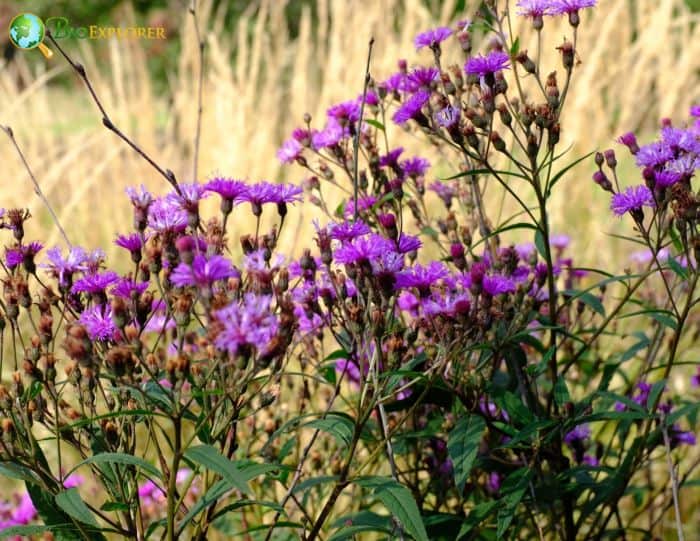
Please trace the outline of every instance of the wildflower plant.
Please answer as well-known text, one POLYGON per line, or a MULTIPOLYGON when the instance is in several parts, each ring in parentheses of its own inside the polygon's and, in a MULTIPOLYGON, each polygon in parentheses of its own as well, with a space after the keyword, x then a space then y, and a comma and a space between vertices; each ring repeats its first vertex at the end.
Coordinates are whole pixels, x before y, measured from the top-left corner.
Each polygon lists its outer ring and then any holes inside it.
POLYGON ((122 265, 107 262, 103 253, 74 246, 48 248, 24 235, 28 212, 12 208, 1 215, 5 238, 1 332, 3 369, 13 372, 0 386, 0 474, 24 484, 25 491, 0 504, 5 535, 33 535, 47 531, 62 539, 209 538, 215 530, 231 537, 255 532, 263 539, 347 539, 375 532, 393 539, 560 538, 568 539, 614 537, 637 528, 646 510, 654 527, 672 506, 681 537, 680 491, 695 467, 682 460, 695 443, 696 401, 673 394, 670 377, 674 367, 693 360, 683 352, 697 329, 700 201, 691 183, 700 164, 700 118, 678 127, 664 120, 659 140, 640 146, 632 133, 620 137, 640 169, 639 180, 619 178, 615 151, 595 152, 594 184, 611 194, 610 215, 628 221, 628 241, 642 246, 631 267, 621 274, 587 267, 570 253, 570 237, 551 228, 548 207, 553 190, 589 155, 572 160, 559 146, 567 97, 573 90, 578 59, 576 32, 595 0, 520 0, 514 13, 504 2, 487 1, 467 20, 421 33, 413 41, 426 63, 374 78, 368 69, 362 94, 329 107, 323 120, 308 115, 276 155, 302 183, 249 182, 221 176, 181 184, 113 124, 95 94, 84 69, 52 41, 91 90, 107 127, 148 160, 172 187, 165 195, 127 187, 134 223, 113 241, 123 252, 122 265), (571 36, 561 44, 559 66, 540 66, 539 49, 532 57, 509 30, 514 16, 530 18, 542 48, 549 17, 567 17, 571 36), (287 216, 303 199, 319 207, 324 218, 314 223, 314 238, 290 251, 277 244, 287 216), (504 221, 488 211, 484 191, 500 189, 520 210, 504 221), (407 132, 440 151, 444 163, 436 164, 395 144, 407 132), (205 197, 218 199, 219 210, 209 215, 200 203, 205 197), (275 226, 264 232, 262 215, 276 216, 275 226), (344 201, 332 201, 329 186, 346 194, 344 201), (646 482, 653 476, 665 478, 658 486, 646 482))

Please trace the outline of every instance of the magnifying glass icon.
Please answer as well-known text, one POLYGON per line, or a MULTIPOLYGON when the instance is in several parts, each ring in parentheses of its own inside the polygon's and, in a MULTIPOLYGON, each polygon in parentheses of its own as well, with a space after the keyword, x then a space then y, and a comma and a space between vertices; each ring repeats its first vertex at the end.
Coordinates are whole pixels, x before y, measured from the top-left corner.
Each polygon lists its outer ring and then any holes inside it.
POLYGON ((50 59, 54 54, 43 42, 46 31, 43 21, 37 16, 31 13, 21 13, 13 18, 9 27, 9 36, 10 40, 14 46, 20 49, 27 50, 38 48, 46 59, 50 59))

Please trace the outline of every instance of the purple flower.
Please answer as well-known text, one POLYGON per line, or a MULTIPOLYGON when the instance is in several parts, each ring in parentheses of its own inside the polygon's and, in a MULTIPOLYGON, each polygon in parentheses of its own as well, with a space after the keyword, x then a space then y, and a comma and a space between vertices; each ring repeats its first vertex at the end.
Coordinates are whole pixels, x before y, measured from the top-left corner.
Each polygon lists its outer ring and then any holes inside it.
POLYGON ((133 233, 128 235, 119 235, 114 242, 117 246, 121 247, 131 252, 140 252, 143 245, 143 243, 140 235, 136 233, 133 233))
POLYGON ((111 291, 114 296, 126 299, 130 299, 134 297, 138 297, 144 293, 149 286, 149 282, 137 282, 129 278, 120 278, 111 291))
POLYGON ((455 196, 457 192, 455 188, 452 184, 444 182, 436 181, 429 186, 429 189, 435 192, 449 209, 450 205, 451 207, 452 200, 455 196))
POLYGON ((390 151, 386 155, 380 156, 379 163, 380 167, 396 167, 398 164, 398 160, 399 156, 403 153, 403 147, 398 147, 390 151))
POLYGON ((401 233, 397 242, 397 250, 399 254, 405 254, 416 251, 420 248, 422 244, 419 238, 415 236, 401 233))
POLYGON ((196 183, 179 184, 180 191, 179 193, 173 192, 168 194, 166 197, 174 205, 178 205, 184 212, 190 212, 197 209, 199 201, 207 196, 207 191, 205 185, 200 184, 195 182, 196 183))
POLYGON ((689 445, 694 446, 696 443, 696 437, 694 433, 689 431, 685 431, 681 430, 678 424, 674 424, 669 432, 671 448, 675 448, 679 445, 689 445))
POLYGON ((355 100, 350 100, 330 107, 327 111, 327 116, 337 120, 342 125, 348 122, 357 122, 360 117, 360 104, 355 100))
POLYGON ((515 284, 511 278, 499 275, 484 276, 482 284, 484 292, 492 296, 497 296, 503 294, 515 292, 515 284))
POLYGON ((438 47, 440 43, 446 39, 452 34, 452 29, 445 27, 439 27, 434 29, 428 30, 419 34, 415 37, 414 42, 416 49, 419 50, 424 47, 434 48, 438 47))
POLYGON ((72 275, 76 272, 86 270, 85 263, 88 256, 85 250, 78 246, 73 246, 69 251, 65 259, 61 256, 61 251, 59 247, 55 247, 47 250, 46 254, 49 262, 39 265, 49 270, 48 271, 54 276, 58 278, 60 287, 67 287, 72 279, 72 275))
POLYGON ((452 317, 461 314, 465 314, 469 312, 471 306, 468 293, 462 292, 456 292, 445 294, 434 293, 428 297, 423 299, 423 312, 426 317, 431 318, 438 316, 445 316, 452 317))
POLYGON ((663 165, 674 157, 674 154, 671 148, 663 142, 657 141, 641 147, 636 154, 636 162, 639 167, 655 167, 663 165))
MULTIPOLYGON (((373 207, 377 202, 377 197, 370 195, 359 198, 357 202, 357 208, 360 213, 373 207)), ((354 200, 349 200, 346 205, 344 211, 346 217, 350 217, 354 215, 356 205, 354 200)))
POLYGON ((427 90, 429 91, 433 83, 439 79, 439 71, 434 67, 419 67, 410 72, 407 76, 406 85, 406 89, 411 92, 415 92, 419 90, 427 90))
POLYGON ((565 234, 554 234, 550 236, 550 245, 555 248, 561 251, 565 249, 569 245, 570 241, 570 237, 565 234))
POLYGON ((94 305, 84 310, 81 314, 78 321, 84 326, 92 340, 105 340, 112 339, 118 331, 113 321, 111 307, 102 305, 94 305))
POLYGON ((239 200, 249 202, 253 207, 262 205, 266 203, 292 203, 297 201, 301 201, 302 188, 291 184, 274 184, 264 181, 248 186, 248 189, 239 196, 239 200))
POLYGON ((695 105, 690 107, 690 115, 696 117, 700 118, 700 105, 695 105))
POLYGON ((483 77, 487 75, 492 75, 497 72, 509 68, 509 55, 500 51, 494 51, 485 56, 480 55, 470 58, 465 65, 465 72, 470 75, 478 75, 483 77))
MULTIPOLYGON (((371 106, 378 106, 380 101, 378 95, 373 91, 368 89, 365 98, 365 104, 371 106)), ((357 99, 357 103, 360 104, 362 103, 362 94, 360 94, 357 99)))
POLYGON ((400 289, 416 287, 423 296, 428 293, 429 288, 439 280, 448 276, 449 272, 447 268, 442 262, 436 261, 432 261, 426 266, 418 264, 397 274, 395 288, 400 289))
POLYGON ((328 224, 329 234, 331 238, 342 242, 346 242, 369 233, 371 230, 368 225, 360 220, 352 222, 348 221, 340 223, 332 223, 328 224))
POLYGON ((552 0, 519 0, 516 5, 520 10, 516 13, 519 15, 534 18, 532 19, 548 15, 553 15, 552 11, 552 0))
POLYGON ((195 286, 199 288, 209 288, 215 281, 224 280, 236 274, 235 270, 228 259, 219 255, 214 255, 207 259, 203 254, 196 254, 191 265, 184 263, 180 263, 173 271, 170 276, 170 279, 175 286, 180 287, 195 286))
POLYGON ((102 273, 89 274, 74 283, 72 288, 72 292, 75 293, 83 292, 92 294, 103 293, 107 287, 118 281, 119 277, 114 271, 106 271, 102 273))
POLYGON ((174 203, 172 199, 167 197, 160 198, 152 202, 148 210, 148 225, 155 231, 160 233, 173 232, 180 232, 184 231, 188 224, 188 215, 179 204, 174 203))
POLYGON ((287 164, 295 162, 302 155, 303 147, 296 139, 292 138, 284 142, 283 144, 277 152, 278 159, 283 163, 287 164))
POLYGON ((590 427, 586 424, 580 424, 582 425, 577 425, 574 429, 567 433, 564 438, 564 442, 570 445, 574 443, 575 441, 582 442, 587 439, 591 436, 591 431, 590 427))
POLYGON ((401 125, 412 119, 417 118, 419 114, 422 114, 421 109, 428 101, 430 97, 430 92, 423 90, 419 90, 401 105, 392 118, 395 123, 401 125))
POLYGON ((515 246, 516 252, 521 260, 525 263, 529 263, 534 255, 536 255, 536 246, 532 243, 523 243, 515 246))
POLYGON ((20 265, 23 259, 20 249, 16 248, 6 249, 5 258, 5 263, 9 269, 13 269, 20 265))
POLYGON ((416 296, 408 290, 404 290, 397 299, 397 305, 400 310, 408 312, 415 318, 418 314, 418 310, 420 306, 420 302, 416 296))
POLYGON ((691 378, 691 383, 692 387, 696 387, 694 388, 700 387, 700 365, 699 365, 696 370, 696 374, 694 374, 691 378))
POLYGON ((382 236, 375 234, 356 238, 351 241, 344 244, 334 252, 334 258, 337 264, 355 264, 363 262, 369 262, 380 257, 384 252, 395 251, 393 243, 382 236))
POLYGON ((551 0, 551 12, 553 15, 574 13, 581 9, 595 6, 597 0, 551 0))
POLYGON ((617 142, 621 143, 628 147, 628 148, 632 154, 636 154, 640 149, 638 145, 636 137, 634 133, 630 132, 626 132, 617 139, 617 142))
POLYGON ((315 133, 312 136, 312 145, 315 150, 337 146, 344 137, 349 136, 349 130, 341 126, 335 118, 330 118, 323 130, 315 133))
MULTIPOLYGON (((23 245, 13 248, 6 249, 6 264, 8 268, 13 269, 19 265, 24 263, 34 269, 34 256, 44 247, 40 242, 34 241, 27 245, 23 245)), ((29 269, 25 266, 28 271, 29 269)))
POLYGON ((611 210, 618 216, 622 216, 628 212, 641 210, 643 206, 654 207, 655 203, 651 192, 644 184, 639 186, 629 187, 623 192, 614 194, 611 201, 611 210))
POLYGON ((401 163, 400 161, 400 166, 406 176, 417 178, 423 176, 426 172, 430 165, 429 161, 423 158, 419 157, 414 157, 403 160, 401 163))
POLYGON ((441 126, 448 129, 458 125, 460 117, 460 110, 450 105, 436 112, 434 116, 437 123, 441 126))
POLYGON ((248 188, 248 186, 245 182, 225 177, 215 177, 205 185, 205 191, 217 193, 223 199, 229 201, 237 200, 248 188))
POLYGON ((253 293, 245 293, 242 303, 234 302, 225 308, 215 311, 215 315, 223 327, 216 337, 214 342, 217 348, 223 351, 228 351, 231 356, 237 355, 241 349, 253 348, 259 353, 264 353, 278 333, 279 329, 279 323, 271 307, 272 296, 266 295, 257 295, 253 293))
POLYGON ((139 209, 143 210, 147 210, 150 205, 153 201, 153 197, 146 189, 144 185, 141 185, 141 192, 139 193, 136 188, 132 187, 127 187, 125 190, 131 201, 133 206, 139 209))
POLYGON ((690 154, 686 154, 668 162, 667 165, 668 170, 679 174, 684 177, 690 178, 696 170, 700 168, 700 158, 694 156, 690 154))
POLYGON ((679 181, 683 176, 679 173, 674 171, 668 170, 664 170, 662 171, 654 173, 655 187, 660 188, 666 188, 674 184, 679 181))
MULTIPOLYGON (((4 501, 0 500, 0 531, 16 526, 26 525, 36 518, 38 513, 34 506, 30 497, 26 492, 20 496, 16 495, 9 501, 4 501)), ((13 539, 19 539, 19 536, 13 539)))
POLYGON ((84 477, 77 473, 73 473, 69 475, 69 476, 65 478, 63 484, 66 489, 78 487, 82 485, 85 481, 84 477))
POLYGON ((491 493, 494 494, 498 493, 500 490, 503 478, 503 476, 496 472, 492 472, 487 476, 486 486, 486 490, 491 493))

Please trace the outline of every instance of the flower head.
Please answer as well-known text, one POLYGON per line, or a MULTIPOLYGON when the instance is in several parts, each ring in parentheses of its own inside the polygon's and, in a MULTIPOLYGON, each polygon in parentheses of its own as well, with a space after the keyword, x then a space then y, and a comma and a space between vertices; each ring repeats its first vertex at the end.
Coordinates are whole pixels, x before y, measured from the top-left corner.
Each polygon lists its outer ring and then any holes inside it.
POLYGON ((611 210, 618 216, 622 216, 628 212, 641 210, 643 206, 651 207, 655 206, 654 198, 650 190, 644 184, 639 186, 629 187, 623 192, 614 194, 611 201, 611 210))
POLYGON ((419 90, 403 103, 395 113, 392 118, 395 123, 400 125, 405 123, 412 119, 416 119, 422 112, 422 108, 428 101, 430 97, 430 92, 426 90, 419 90))
POLYGON ((439 27, 434 29, 428 30, 417 35, 414 39, 414 43, 417 50, 419 50, 424 47, 434 48, 438 47, 440 43, 446 39, 452 34, 452 29, 445 27, 439 27))
POLYGON ((217 193, 223 200, 233 201, 237 199, 247 190, 248 186, 245 182, 227 177, 215 177, 205 184, 205 191, 217 193))
POLYGON ((596 5, 597 0, 551 0, 551 14, 555 15, 562 14, 569 14, 574 13, 581 9, 592 7, 596 5))
POLYGON ((84 310, 81 314, 78 321, 84 326, 92 340, 105 340, 112 339, 118 331, 113 321, 111 307, 103 305, 94 305, 84 310))
POLYGON ((195 255, 191 265, 184 263, 180 263, 173 271, 170 276, 170 279, 174 285, 178 287, 195 286, 199 288, 209 288, 214 282, 226 279, 236 275, 236 272, 229 260, 222 256, 218 255, 214 255, 208 258, 199 253, 195 255))
POLYGON ((118 281, 119 277, 114 271, 107 271, 100 273, 88 274, 73 284, 72 292, 75 293, 83 292, 92 294, 103 293, 107 287, 118 281))
POLYGON ((286 140, 277 152, 277 156, 280 161, 287 164, 295 162, 302 155, 303 147, 295 138, 286 140))
POLYGON ((234 356, 244 349, 253 348, 259 353, 266 352, 271 343, 278 333, 279 323, 272 309, 272 296, 266 295, 257 295, 253 293, 246 293, 241 303, 235 302, 222 309, 216 311, 215 315, 222 327, 214 342, 217 348, 234 356))
POLYGON ((482 77, 488 75, 492 75, 497 72, 509 68, 509 55, 500 51, 494 51, 485 56, 480 55, 470 58, 465 65, 465 72, 469 75, 478 75, 482 77))
POLYGON ((516 5, 520 10, 516 13, 519 15, 534 18, 532 19, 548 15, 553 15, 552 10, 552 0, 519 0, 516 5))
POLYGON ((48 269, 49 273, 58 278, 60 287, 66 287, 70 284, 73 274, 86 269, 85 262, 88 256, 85 250, 78 246, 70 247, 70 249, 67 255, 64 259, 58 246, 47 250, 46 255, 49 261, 42 264, 40 266, 48 269))

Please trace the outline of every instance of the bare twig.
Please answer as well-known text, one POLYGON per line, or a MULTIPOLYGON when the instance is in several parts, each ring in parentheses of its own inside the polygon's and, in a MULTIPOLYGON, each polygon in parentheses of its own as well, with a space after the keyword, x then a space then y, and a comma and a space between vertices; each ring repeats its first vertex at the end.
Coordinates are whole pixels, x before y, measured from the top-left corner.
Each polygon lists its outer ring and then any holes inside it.
POLYGON ((358 217, 358 201, 359 179, 359 142, 362 126, 363 117, 367 91, 370 79, 370 65, 372 50, 374 42, 374 37, 371 37, 369 41, 366 67, 365 72, 363 91, 360 109, 360 115, 353 143, 354 159, 354 176, 353 180, 354 186, 354 222, 358 217))
POLYGON ((665 423, 665 419, 662 419, 662 431, 666 452, 667 463, 671 480, 673 503, 675 514, 675 519, 678 538, 679 541, 684 541, 684 537, 680 509, 678 489, 679 485, 676 469, 672 461, 671 452, 670 439, 668 433, 668 429, 665 423))
POLYGON ((203 106, 202 104, 203 80, 205 67, 204 63, 205 61, 204 52, 205 44, 200 34, 197 15, 197 1, 193 0, 189 11, 193 17, 194 26, 198 45, 199 55, 198 93, 198 97, 197 118, 193 153, 194 151, 193 166, 193 181, 197 182, 198 174, 198 166, 203 106))
POLYGON ((57 216, 41 189, 36 178, 32 172, 25 157, 14 136, 13 130, 8 126, 0 126, 0 128, 7 134, 14 146, 34 186, 34 191, 46 207, 51 215, 53 220, 58 228, 67 245, 71 247, 72 245, 68 238, 66 233, 59 221, 57 216))
POLYGON ((82 79, 87 87, 93 100, 100 111, 102 118, 102 122, 106 128, 113 132, 123 140, 155 169, 171 184, 178 194, 181 192, 174 173, 169 169, 164 169, 160 166, 142 149, 133 141, 128 137, 113 123, 97 95, 88 77, 85 69, 83 65, 72 60, 47 29, 46 36, 59 51, 66 60, 82 79))

